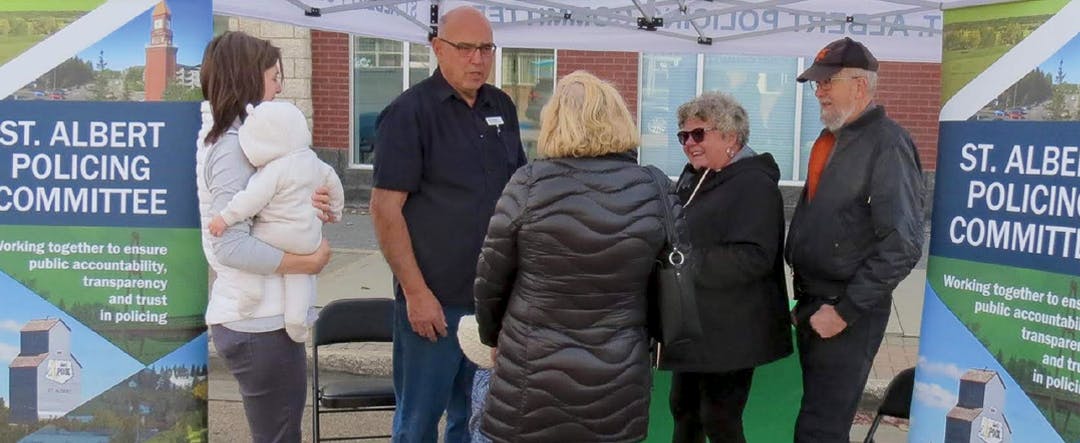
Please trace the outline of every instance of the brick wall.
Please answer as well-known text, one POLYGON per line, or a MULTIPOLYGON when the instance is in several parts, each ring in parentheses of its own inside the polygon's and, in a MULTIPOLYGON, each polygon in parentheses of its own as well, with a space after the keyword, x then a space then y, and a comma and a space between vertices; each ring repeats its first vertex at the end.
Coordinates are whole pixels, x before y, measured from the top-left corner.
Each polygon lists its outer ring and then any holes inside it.
POLYGON ((350 73, 349 35, 341 33, 311 30, 312 73, 311 92, 313 108, 313 140, 315 147, 346 150, 350 147, 350 73))
POLYGON ((878 102, 885 107, 888 115, 905 127, 912 135, 918 148, 924 170, 929 171, 936 171, 936 164, 938 133, 938 120, 940 108, 940 65, 936 63, 881 62, 879 68, 878 102))
POLYGON ((561 78, 568 74, 578 70, 586 70, 604 80, 611 82, 622 95, 631 113, 636 120, 638 96, 638 76, 639 54, 634 52, 559 50, 557 54, 557 76, 561 78))
POLYGON ((243 31, 253 36, 269 40, 282 51, 282 71, 285 80, 282 93, 278 94, 277 99, 290 101, 303 111, 310 121, 313 115, 312 108, 311 80, 312 76, 310 32, 307 28, 297 27, 282 23, 237 17, 228 17, 228 30, 243 31))

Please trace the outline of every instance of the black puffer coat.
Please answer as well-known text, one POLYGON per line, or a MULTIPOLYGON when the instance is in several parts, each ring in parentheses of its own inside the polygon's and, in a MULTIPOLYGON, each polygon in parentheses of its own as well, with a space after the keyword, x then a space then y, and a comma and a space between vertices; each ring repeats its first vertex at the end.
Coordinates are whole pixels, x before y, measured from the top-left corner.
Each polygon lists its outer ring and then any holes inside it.
POLYGON ((649 174, 629 155, 612 155, 595 158, 540 160, 519 169, 503 192, 490 223, 478 265, 475 289, 477 318, 482 342, 498 346, 497 365, 490 384, 481 430, 497 442, 625 442, 642 440, 646 436, 651 381, 646 326, 646 283, 664 239, 658 192, 649 174))
MULTIPOLYGON (((780 173, 773 157, 766 153, 743 159, 707 176, 697 193, 684 210, 691 233, 697 268, 695 286, 699 314, 705 336, 697 342, 677 349, 670 348, 661 353, 661 367, 678 371, 715 373, 754 367, 782 358, 793 351, 782 255, 784 228, 783 201, 777 185, 780 173)), ((686 202, 702 174, 687 165, 678 181, 677 192, 682 202, 686 202)))

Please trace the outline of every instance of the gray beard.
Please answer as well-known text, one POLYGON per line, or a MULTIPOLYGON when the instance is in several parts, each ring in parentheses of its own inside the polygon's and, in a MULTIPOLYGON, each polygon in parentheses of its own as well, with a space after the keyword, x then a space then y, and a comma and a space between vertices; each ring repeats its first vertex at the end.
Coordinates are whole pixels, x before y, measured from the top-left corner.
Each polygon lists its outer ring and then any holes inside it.
POLYGON ((820 120, 831 132, 834 132, 841 128, 856 111, 855 107, 853 105, 847 109, 839 110, 833 118, 831 118, 824 112, 821 113, 820 120))

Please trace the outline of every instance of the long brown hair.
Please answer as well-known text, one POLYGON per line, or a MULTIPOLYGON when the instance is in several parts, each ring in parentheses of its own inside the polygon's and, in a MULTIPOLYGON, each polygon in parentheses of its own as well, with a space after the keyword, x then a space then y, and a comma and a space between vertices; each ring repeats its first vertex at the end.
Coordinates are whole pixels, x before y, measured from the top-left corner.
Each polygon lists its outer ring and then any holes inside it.
POLYGON ((212 40, 205 49, 201 69, 201 77, 200 81, 203 94, 209 101, 215 123, 203 141, 208 144, 216 142, 219 137, 224 134, 237 118, 244 120, 247 115, 245 109, 246 104, 259 104, 264 96, 264 72, 279 64, 281 59, 281 50, 265 40, 259 39, 242 32, 226 32, 212 40))

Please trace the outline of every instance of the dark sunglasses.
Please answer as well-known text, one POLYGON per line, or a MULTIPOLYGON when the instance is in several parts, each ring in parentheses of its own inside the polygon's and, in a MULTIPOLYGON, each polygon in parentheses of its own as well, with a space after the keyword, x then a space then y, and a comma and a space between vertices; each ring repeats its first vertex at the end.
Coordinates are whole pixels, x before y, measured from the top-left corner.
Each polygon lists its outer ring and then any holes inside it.
POLYGON ((706 132, 717 130, 718 128, 698 128, 688 131, 679 131, 675 134, 680 145, 684 145, 689 138, 693 139, 695 143, 701 143, 704 139, 706 132))

